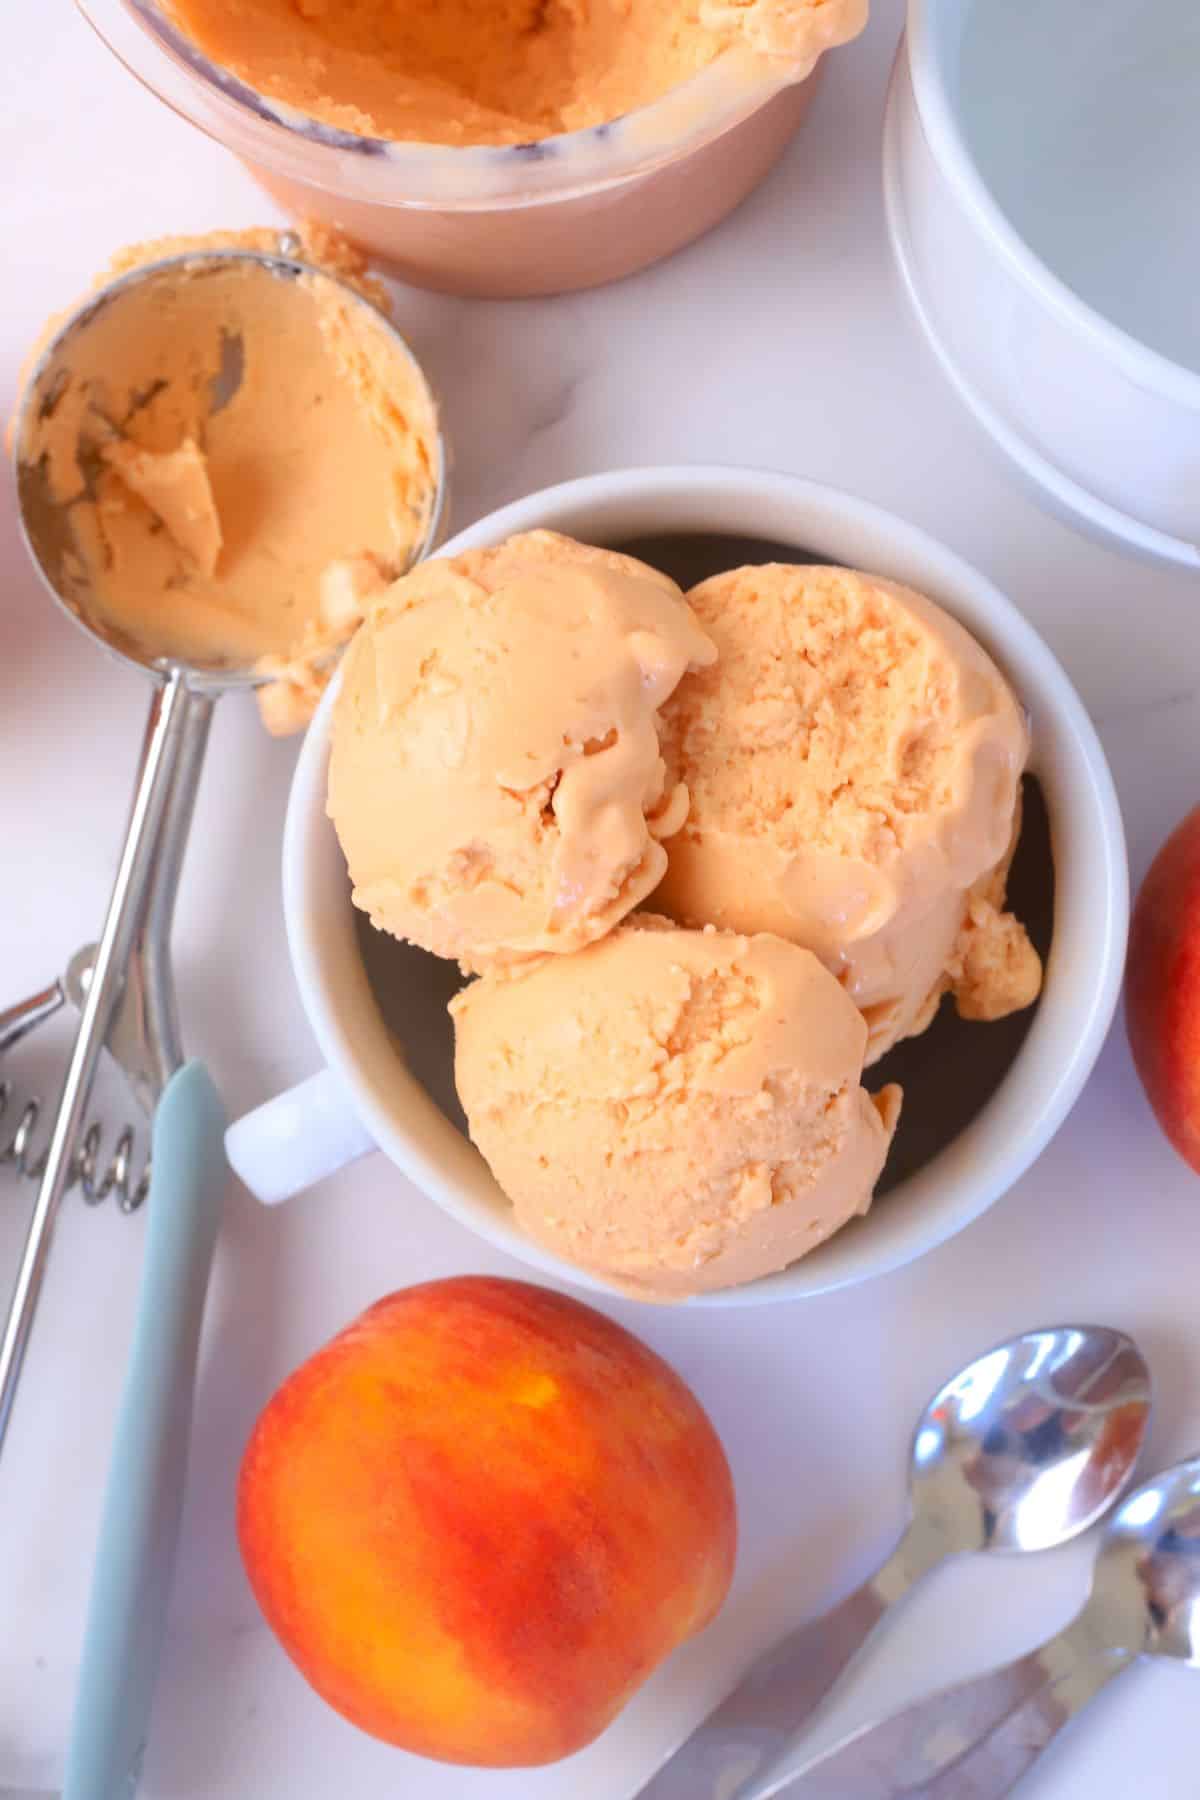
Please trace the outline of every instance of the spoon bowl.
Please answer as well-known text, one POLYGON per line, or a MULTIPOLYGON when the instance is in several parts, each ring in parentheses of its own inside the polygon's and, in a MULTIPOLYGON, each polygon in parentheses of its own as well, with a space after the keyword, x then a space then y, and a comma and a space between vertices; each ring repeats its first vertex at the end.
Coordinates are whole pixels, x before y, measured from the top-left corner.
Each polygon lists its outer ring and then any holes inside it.
POLYGON ((1128 1336, 1105 1326, 1068 1326, 1029 1332, 975 1360, 936 1394, 918 1423, 913 1439, 911 1489, 915 1515, 934 1518, 953 1551, 986 1549, 1033 1551, 1063 1544, 1089 1528, 1107 1510, 1132 1476, 1150 1414, 1150 1375, 1143 1358, 1128 1336))
POLYGON ((1127 1648, 1176 1660, 1200 1669, 1200 1461, 1200 1457, 1174 1466, 1143 1484, 1121 1504, 1109 1525, 1096 1569, 1094 1595, 1104 1607, 1113 1641, 1127 1648))

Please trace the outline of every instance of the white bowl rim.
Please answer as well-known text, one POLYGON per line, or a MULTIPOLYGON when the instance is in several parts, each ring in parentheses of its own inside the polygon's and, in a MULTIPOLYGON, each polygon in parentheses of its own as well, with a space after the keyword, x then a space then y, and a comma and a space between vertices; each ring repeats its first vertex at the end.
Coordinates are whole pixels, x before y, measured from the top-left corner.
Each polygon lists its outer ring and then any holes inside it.
MULTIPOLYGON (((1040 665, 1040 678, 1053 688, 1055 716, 1070 734, 1090 793, 1089 826, 1097 832, 1104 877, 1089 910, 1099 925, 1092 948, 1098 980, 1072 1026, 1072 1046, 1039 1102, 1036 1125, 1022 1125, 1018 1149, 993 1153, 986 1179, 963 1181, 939 1195, 940 1205, 917 1217, 889 1248, 879 1244, 854 1267, 822 1276, 810 1257, 743 1286, 702 1294, 681 1303, 693 1307, 746 1306, 813 1297, 890 1273, 949 1240, 991 1207, 1030 1167, 1065 1120, 1091 1072, 1110 1027, 1120 990, 1130 906, 1123 822, 1105 754, 1081 700, 1053 653, 1012 602, 963 559, 917 527, 850 493, 781 472, 697 464, 638 468, 595 474, 540 490, 500 508, 461 531, 438 552, 443 556, 541 525, 561 529, 562 514, 600 505, 660 501, 664 507, 705 493, 761 505, 766 500, 819 512, 833 524, 884 536, 898 555, 920 560, 970 606, 979 601, 996 622, 997 654, 1021 654, 1040 665)), ((386 1154, 435 1204, 503 1252, 556 1278, 614 1299, 630 1298, 617 1287, 543 1250, 516 1228, 481 1218, 477 1201, 457 1194, 451 1182, 403 1134, 370 1095, 356 1091, 353 1050, 322 989, 323 958, 315 939, 302 867, 315 817, 325 822, 324 783, 329 721, 339 682, 334 678, 309 728, 293 776, 283 842, 283 903, 289 948, 306 1014, 323 1056, 351 1090, 364 1122, 386 1154)), ((994 1106, 1028 1048, 1028 1040, 987 1107, 994 1106)), ((933 1163, 909 1178, 894 1194, 923 1179, 933 1163)))
POLYGON ((883 170, 885 219, 902 286, 927 345, 960 401, 999 450, 1009 457, 1021 475, 1075 525, 1084 528, 1109 547, 1115 545, 1168 564, 1195 570, 1200 567, 1200 545, 1146 524, 1098 496, 1060 468, 1004 420, 975 387, 948 348, 918 279, 900 170, 899 133, 905 81, 912 92, 911 63, 906 67, 902 47, 891 72, 885 108, 883 170))
MULTIPOLYGON (((1200 374, 1149 346, 1106 317, 1063 281, 1031 250, 992 195, 964 137, 944 79, 944 42, 939 23, 950 0, 909 0, 904 42, 917 106, 936 161, 985 236, 1019 280, 1072 329, 1087 338, 1131 378, 1192 409, 1200 411, 1200 374)), ((998 0, 974 0, 974 4, 996 4, 998 0)))

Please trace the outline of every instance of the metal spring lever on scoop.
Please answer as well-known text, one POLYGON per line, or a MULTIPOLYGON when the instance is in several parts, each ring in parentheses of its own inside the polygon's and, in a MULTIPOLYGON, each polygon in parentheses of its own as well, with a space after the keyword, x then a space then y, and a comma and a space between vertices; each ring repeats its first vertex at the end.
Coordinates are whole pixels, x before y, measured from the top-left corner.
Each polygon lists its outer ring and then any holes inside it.
MULTIPOLYGON (((149 1188, 150 1168, 147 1160, 137 1172, 135 1125, 126 1121, 114 1132, 106 1132, 100 1121, 94 1118, 84 1131, 72 1161, 68 1188, 79 1185, 86 1205, 97 1206, 113 1194, 120 1211, 131 1215, 143 1204, 149 1188)), ((98 948, 92 943, 74 954, 64 977, 26 1002, 0 1013, 0 1054, 69 1002, 82 1012, 98 948)), ((37 1149, 38 1125, 45 1106, 36 1096, 17 1102, 12 1082, 0 1079, 0 1122, 11 1104, 20 1111, 10 1138, 0 1142, 0 1165, 11 1167, 17 1175, 40 1181, 46 1166, 47 1148, 37 1149)), ((126 988, 109 1034, 109 1047, 124 1067, 128 1059, 115 1043, 132 1004, 136 1006, 139 996, 129 990, 141 984, 137 945, 126 974, 126 988)))
MULTIPOLYGON (((174 878, 158 901, 158 933, 165 929, 173 902, 184 833, 188 824, 211 710, 211 699, 189 693, 181 675, 174 675, 156 692, 148 727, 137 794, 107 916, 84 997, 80 1023, 53 1124, 42 1175, 0 1345, 0 1450, 4 1442, 48 1256, 53 1225, 73 1170, 73 1160, 98 1062, 119 1004, 132 951, 145 921, 149 925, 150 879, 158 840, 166 831, 168 805, 182 761, 192 769, 191 780, 183 782, 175 819, 174 878)), ((155 1015, 172 1033, 168 1048, 178 1063, 178 1040, 171 1003, 159 1002, 155 1015)), ((156 967, 164 969, 165 945, 158 944, 149 952, 156 967)), ((152 928, 144 940, 151 945, 157 933, 152 928)))
MULTIPOLYGON (((149 877, 143 917, 123 973, 120 996, 104 1040, 148 1118, 153 1114, 156 1098, 183 1057, 169 962, 169 937, 179 880, 211 717, 211 701, 192 695, 166 802, 163 832, 149 877)), ((149 1163, 135 1181, 132 1173, 133 1125, 120 1127, 107 1168, 99 1170, 102 1127, 94 1120, 85 1130, 70 1171, 68 1187, 78 1181, 88 1204, 97 1204, 115 1191, 120 1210, 133 1213, 143 1202, 149 1187, 149 1163)), ((26 1001, 0 1012, 0 1056, 69 1003, 82 1014, 93 979, 100 947, 92 943, 73 954, 64 976, 26 1001)), ((0 1149, 0 1163, 10 1163, 19 1174, 41 1181, 47 1168, 48 1150, 34 1151, 34 1135, 43 1107, 39 1100, 27 1101, 10 1141, 0 1149)), ((11 1083, 0 1081, 0 1119, 13 1092, 11 1083)))

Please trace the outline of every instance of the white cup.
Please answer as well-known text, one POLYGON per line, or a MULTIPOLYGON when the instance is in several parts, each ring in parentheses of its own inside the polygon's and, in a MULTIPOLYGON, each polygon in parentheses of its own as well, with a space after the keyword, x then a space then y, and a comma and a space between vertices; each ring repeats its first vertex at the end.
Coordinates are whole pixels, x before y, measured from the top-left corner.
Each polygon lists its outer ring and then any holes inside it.
MULTIPOLYGON (((736 469, 679 467, 602 474, 556 487, 512 504, 456 536, 443 555, 493 544, 518 531, 544 526, 604 545, 664 534, 720 534, 771 541, 803 559, 837 562, 885 574, 933 596, 994 653, 1033 717, 1035 773, 1048 804, 1054 871, 1053 934, 1042 999, 1006 1076, 965 1128, 858 1221, 792 1267, 747 1286, 699 1297, 693 1305, 749 1304, 817 1294, 897 1267, 961 1230, 1006 1191, 1037 1157, 1078 1096, 1104 1040, 1120 986, 1128 917, 1128 879, 1121 817, 1104 755, 1086 712, 1060 665, 1013 604, 963 561, 915 528, 858 499, 790 476, 736 469)), ((301 749, 290 797, 283 847, 284 906, 290 950, 300 993, 327 1069, 235 1123, 226 1138, 231 1164, 261 1200, 277 1202, 376 1147, 453 1217, 528 1265, 595 1290, 605 1286, 539 1248, 522 1233, 482 1158, 448 1114, 455 1104, 443 1080, 443 1111, 420 1080, 431 1043, 449 1044, 444 992, 451 967, 373 932, 351 906, 347 870, 325 807, 330 721, 337 685, 326 695, 301 749), (393 956, 406 989, 389 991, 386 1024, 364 967, 363 944, 371 955, 393 956)), ((961 1029, 983 1036, 1004 1027, 977 1025, 961 1029)))
POLYGON ((977 421, 1055 511, 1119 547, 1200 569, 1200 112, 1196 83, 1200 35, 1195 0, 1053 0, 909 0, 907 26, 892 78, 884 137, 884 169, 888 227, 904 286, 936 359, 977 421))

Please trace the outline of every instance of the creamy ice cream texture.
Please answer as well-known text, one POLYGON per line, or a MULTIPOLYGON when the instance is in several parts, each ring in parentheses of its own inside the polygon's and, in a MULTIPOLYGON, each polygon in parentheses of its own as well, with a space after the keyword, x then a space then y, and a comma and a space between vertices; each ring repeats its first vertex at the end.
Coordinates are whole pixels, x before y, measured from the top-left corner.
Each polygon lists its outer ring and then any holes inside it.
POLYGON ((1029 746, 1028 726, 1009 685, 979 643, 933 602, 892 582, 839 568, 776 566, 736 569, 683 594, 666 576, 629 557, 542 531, 422 566, 367 601, 366 619, 348 653, 332 720, 329 803, 359 904, 381 928, 483 973, 455 998, 456 1080, 472 1135, 528 1234, 571 1262, 642 1297, 673 1299, 755 1279, 795 1261, 868 1208, 898 1120, 900 1090, 865 1093, 861 1071, 901 1037, 923 1030, 948 987, 965 1018, 996 1018, 1037 997, 1041 965, 1020 923, 1002 909, 1029 746))
POLYGON ((382 0, 241 0, 170 0, 166 9, 200 50, 247 85, 285 107, 353 134, 450 144, 517 144, 604 123, 644 106, 689 79, 732 47, 748 52, 765 75, 806 76, 824 50, 854 38, 866 23, 867 0, 624 0, 382 0))
POLYGON ((455 997, 456 1080, 474 1139, 530 1236, 568 1261, 642 1297, 671 1300, 754 1279, 789 1265, 868 1208, 896 1123, 901 1095, 893 1087, 872 1098, 860 1085, 868 1028, 842 987, 810 952, 775 937, 677 929, 641 914, 578 955, 542 959, 522 971, 486 975, 455 997))
MULTIPOLYGON (((209 249, 278 249, 276 234, 252 232, 142 246, 125 254, 108 274, 182 255, 96 315, 73 337, 68 378, 33 418, 20 447, 22 460, 39 466, 53 501, 68 507, 75 548, 66 571, 78 609, 113 630, 137 653, 168 655, 211 668, 250 668, 274 678, 259 702, 271 729, 293 730, 310 716, 335 655, 359 622, 367 598, 407 566, 427 530, 437 487, 437 421, 425 384, 378 313, 313 267, 291 277, 270 272, 251 260, 206 263, 193 253, 209 249)), ((379 297, 348 248, 325 234, 315 248, 372 299, 379 297)))
POLYGON ((679 828, 688 807, 685 787, 666 780, 658 739, 658 712, 686 671, 704 666, 715 654, 672 580, 639 562, 546 532, 533 532, 448 560, 428 561, 369 602, 367 619, 348 652, 333 718, 328 804, 354 884, 354 899, 377 926, 473 969, 551 951, 568 952, 602 936, 653 890, 667 866, 662 840, 679 828))
POLYGON ((1027 724, 1010 687, 988 655, 958 623, 927 598, 886 580, 836 568, 771 565, 722 573, 691 591, 689 602, 719 651, 717 662, 685 680, 663 710, 663 748, 671 780, 689 787, 689 818, 670 844, 667 876, 654 897, 654 907, 681 922, 776 934, 813 950, 839 979, 868 1022, 870 1061, 929 1024, 942 993, 952 988, 963 1016, 994 1019, 1034 1001, 1040 988, 1040 961, 1019 922, 1002 910, 1006 869, 1019 825, 1019 785, 1030 747, 1027 724))

